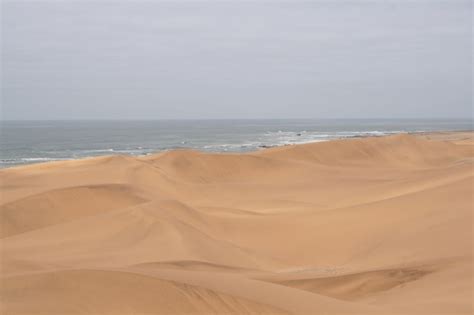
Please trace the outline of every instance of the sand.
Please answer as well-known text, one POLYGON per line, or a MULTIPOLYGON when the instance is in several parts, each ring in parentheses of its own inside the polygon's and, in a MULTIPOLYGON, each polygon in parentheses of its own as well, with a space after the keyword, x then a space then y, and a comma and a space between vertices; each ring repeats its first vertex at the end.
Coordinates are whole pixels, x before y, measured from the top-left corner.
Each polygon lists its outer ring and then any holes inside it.
POLYGON ((474 133, 465 132, 407 135, 341 140, 275 148, 244 154, 211 154, 186 150, 172 151, 144 157, 113 156, 32 165, 1 170, 1 240, 0 314, 473 314, 472 242, 474 133))

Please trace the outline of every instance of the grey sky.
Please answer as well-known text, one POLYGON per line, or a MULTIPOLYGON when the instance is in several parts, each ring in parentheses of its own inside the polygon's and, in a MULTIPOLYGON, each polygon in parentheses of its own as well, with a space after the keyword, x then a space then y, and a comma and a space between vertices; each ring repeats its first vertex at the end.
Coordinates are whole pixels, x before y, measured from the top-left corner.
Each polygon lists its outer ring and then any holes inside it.
POLYGON ((469 118, 472 114, 472 10, 470 1, 339 1, 280 2, 270 1, 195 2, 123 1, 7 1, 2 2, 2 115, 4 119, 107 119, 252 118, 293 118, 452 117, 469 118))

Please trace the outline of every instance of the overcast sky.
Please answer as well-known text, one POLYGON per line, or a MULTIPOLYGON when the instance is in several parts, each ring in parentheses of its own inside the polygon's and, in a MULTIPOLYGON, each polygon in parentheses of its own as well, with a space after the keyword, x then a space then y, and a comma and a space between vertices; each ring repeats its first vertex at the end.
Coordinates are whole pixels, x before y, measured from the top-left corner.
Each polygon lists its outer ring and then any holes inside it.
POLYGON ((395 1, 377 0, 284 2, 242 1, 172 2, 150 1, 74 1, 60 0, 40 1, 2 1, 2 115, 4 119, 144 119, 235 118, 344 118, 405 117, 470 118, 472 114, 472 14, 471 1, 395 1))

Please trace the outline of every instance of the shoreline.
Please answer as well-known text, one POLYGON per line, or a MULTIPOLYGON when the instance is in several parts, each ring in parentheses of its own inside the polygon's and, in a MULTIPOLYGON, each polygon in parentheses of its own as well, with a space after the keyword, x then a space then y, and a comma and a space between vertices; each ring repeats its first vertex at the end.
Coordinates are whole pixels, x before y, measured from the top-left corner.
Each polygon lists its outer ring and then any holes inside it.
MULTIPOLYGON (((194 151, 206 154, 250 154, 264 150, 265 150, 290 146, 295 146, 325 142, 344 140, 387 137, 395 135, 404 134, 419 136, 423 135, 427 136, 432 135, 470 133, 474 132, 474 130, 438 130, 436 131, 418 131, 396 132, 380 135, 371 134, 347 136, 343 137, 324 140, 316 140, 305 142, 289 144, 273 145, 264 145, 260 146, 254 150, 244 151, 210 151, 198 149, 190 147, 186 147, 157 151, 150 153, 137 155, 120 153, 116 154, 93 155, 76 158, 61 158, 38 162, 16 164, 9 166, 0 167, 0 171, 8 169, 27 167, 34 165, 49 165, 52 163, 61 163, 75 161, 88 160, 98 158, 117 157, 125 157, 140 158, 152 156, 166 152, 179 151, 194 151)), ((39 157, 36 159, 49 159, 44 157, 39 157)))
POLYGON ((243 154, 209 154, 187 150, 175 150, 144 157, 104 156, 78 160, 35 164, 0 170, 0 253, 2 257, 0 272, 2 307, 10 314, 52 313, 69 314, 90 313, 117 314, 126 309, 138 314, 208 314, 212 313, 293 314, 393 314, 402 311, 408 315, 432 314, 440 310, 468 313, 472 307, 472 202, 474 171, 474 132, 399 134, 382 137, 369 137, 280 147, 243 154))

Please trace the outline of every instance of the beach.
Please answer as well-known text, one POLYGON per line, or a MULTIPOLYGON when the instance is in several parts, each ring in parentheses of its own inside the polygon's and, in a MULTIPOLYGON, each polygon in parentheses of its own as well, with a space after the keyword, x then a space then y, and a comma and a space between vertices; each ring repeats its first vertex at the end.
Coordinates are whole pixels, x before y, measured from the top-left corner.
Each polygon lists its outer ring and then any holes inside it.
POLYGON ((364 137, 282 146, 247 152, 219 153, 182 149, 141 156, 113 155, 12 167, 0 170, 1 255, 0 296, 0 314, 472 314, 473 275, 472 244, 474 132, 403 133, 378 137, 364 137))

